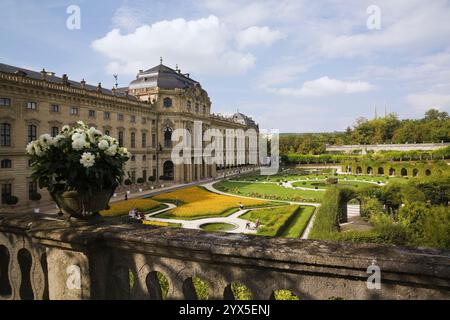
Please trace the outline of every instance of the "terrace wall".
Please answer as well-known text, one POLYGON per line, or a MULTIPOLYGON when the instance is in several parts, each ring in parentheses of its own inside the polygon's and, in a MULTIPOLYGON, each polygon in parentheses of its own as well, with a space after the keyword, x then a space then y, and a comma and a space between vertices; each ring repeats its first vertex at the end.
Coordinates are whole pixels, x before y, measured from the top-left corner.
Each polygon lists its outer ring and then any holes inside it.
POLYGON ((141 299, 161 298, 160 291, 155 280, 155 271, 163 273, 169 281, 168 299, 196 298, 191 279, 196 275, 208 284, 210 299, 231 299, 230 283, 236 282, 246 285, 255 299, 269 299, 278 288, 290 290, 302 299, 327 299, 334 297, 349 299, 450 299, 450 251, 417 249, 369 244, 337 243, 307 240, 274 238, 147 226, 118 221, 102 220, 88 223, 71 221, 38 215, 2 214, 0 218, 0 298, 5 299, 141 299), (367 268, 374 260, 381 269, 381 290, 369 290, 366 285, 368 275, 367 268), (130 273, 134 274, 134 287, 130 288, 130 273))

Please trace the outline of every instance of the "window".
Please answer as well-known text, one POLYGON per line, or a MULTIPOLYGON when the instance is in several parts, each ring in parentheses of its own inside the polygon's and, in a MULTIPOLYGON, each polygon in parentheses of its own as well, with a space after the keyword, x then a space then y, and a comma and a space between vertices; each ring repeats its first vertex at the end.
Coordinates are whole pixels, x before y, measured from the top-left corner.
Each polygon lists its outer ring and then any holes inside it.
POLYGON ((155 162, 156 158, 156 155, 153 155, 152 157, 152 161, 153 159, 155 162))
POLYGON ((153 168, 152 171, 152 175, 156 180, 157 175, 157 171, 156 168, 153 168))
POLYGON ((172 99, 170 98, 164 98, 163 103, 164 107, 168 108, 172 106, 172 99))
POLYGON ((32 142, 32 141, 36 140, 37 136, 37 127, 34 125, 28 125, 28 142, 32 142))
POLYGON ((50 110, 52 112, 59 112, 59 105, 55 104, 52 104, 50 110))
POLYGON ((70 110, 70 115, 78 115, 78 107, 71 107, 70 110))
POLYGON ((110 118, 110 112, 105 111, 103 115, 104 115, 104 119, 107 120, 111 119, 110 118))
POLYGON ((7 107, 11 106, 11 99, 7 98, 0 98, 0 106, 4 106, 7 107))
POLYGON ((12 161, 9 159, 2 159, 0 163, 0 167, 3 169, 7 168, 11 168, 12 166, 12 161))
POLYGON ((7 146, 11 146, 11 125, 8 123, 1 123, 0 126, 0 146, 4 147, 7 146))
POLYGON ((191 111, 191 102, 189 99, 187 102, 187 110, 190 111, 191 111))
POLYGON ((136 174, 135 170, 132 170, 131 173, 131 179, 133 183, 136 183, 136 174))
POLYGON ((110 131, 109 130, 105 130, 104 133, 106 135, 110 136, 110 131))
POLYGON ((147 180, 147 170, 143 170, 142 173, 142 177, 145 183, 147 180))
POLYGON ((146 155, 143 155, 142 158, 142 162, 145 162, 147 159, 146 155))
POLYGON ((131 121, 131 123, 135 123, 136 121, 136 116, 135 115, 131 115, 130 119, 131 121))
POLYGON ((134 155, 131 156, 131 161, 133 161, 133 163, 136 159, 134 155))
POLYGON ((203 105, 203 114, 206 114, 206 107, 207 106, 203 105))
POLYGON ((35 102, 30 101, 32 102, 27 102, 27 109, 34 110, 38 109, 37 108, 37 103, 35 102))
POLYGON ((152 136, 152 147, 155 147, 156 145, 156 134, 153 133, 152 136))
POLYGON ((152 125, 155 125, 156 123, 156 121, 154 120, 152 120, 152 125))
POLYGON ((119 121, 123 121, 124 119, 124 115, 122 114, 118 114, 118 119, 119 121))
POLYGON ((5 204, 7 200, 12 194, 12 185, 8 183, 1 185, 1 200, 2 204, 5 204))
POLYGON ((29 200, 30 200, 34 197, 32 196, 38 192, 37 182, 33 181, 30 181, 28 184, 28 192, 29 200))
POLYGON ((143 117, 142 118, 141 123, 144 124, 146 124, 147 120, 147 118, 143 117))
POLYGON ((171 148, 172 146, 172 140, 171 142, 172 134, 172 129, 170 128, 166 128, 164 132, 164 147, 167 148, 171 148))
POLYGON ((136 148, 136 143, 135 139, 136 141, 135 136, 136 136, 135 132, 131 132, 130 138, 131 142, 130 140, 131 144, 131 148, 136 148))
POLYGON ((96 115, 96 114, 95 110, 89 110, 89 115, 88 113, 89 117, 95 117, 96 115))
POLYGON ((199 111, 199 105, 197 102, 195 105, 195 112, 198 113, 199 111))
POLYGON ((118 134, 118 142, 120 147, 123 147, 124 137, 124 133, 121 131, 119 131, 118 134))
POLYGON ((59 132, 59 128, 57 127, 52 127, 51 130, 51 135, 52 137, 56 137, 57 136, 59 132))
POLYGON ((146 148, 147 142, 147 137, 145 132, 143 132, 142 135, 142 148, 146 148))

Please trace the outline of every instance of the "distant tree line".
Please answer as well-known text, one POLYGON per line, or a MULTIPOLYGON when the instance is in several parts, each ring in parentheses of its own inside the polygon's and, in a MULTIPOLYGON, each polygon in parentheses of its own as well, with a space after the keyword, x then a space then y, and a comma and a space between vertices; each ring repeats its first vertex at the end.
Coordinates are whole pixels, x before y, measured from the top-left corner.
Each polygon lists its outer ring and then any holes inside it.
POLYGON ((325 153, 326 145, 363 144, 404 143, 429 143, 450 142, 450 118, 447 112, 441 112, 436 109, 429 109, 422 119, 409 119, 399 120, 398 116, 394 113, 389 114, 384 117, 377 118, 369 120, 362 117, 357 119, 352 128, 348 127, 345 132, 315 133, 293 134, 284 134, 280 135, 280 153, 285 155, 294 153, 301 154, 309 154, 316 155, 325 153))

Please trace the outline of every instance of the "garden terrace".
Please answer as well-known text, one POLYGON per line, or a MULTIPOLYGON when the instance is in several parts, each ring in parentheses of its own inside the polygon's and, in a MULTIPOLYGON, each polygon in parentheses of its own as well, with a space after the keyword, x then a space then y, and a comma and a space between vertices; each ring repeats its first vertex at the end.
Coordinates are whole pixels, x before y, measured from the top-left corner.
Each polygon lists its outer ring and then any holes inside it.
POLYGON ((254 299, 267 299, 275 295, 276 290, 288 289, 301 299, 327 299, 331 298, 358 299, 450 299, 450 251, 442 250, 416 249, 368 244, 334 243, 330 242, 262 237, 140 225, 106 219, 88 223, 72 221, 41 215, 2 214, 0 218, 0 298, 5 299, 152 299, 164 298, 171 299, 196 298, 200 296, 193 285, 201 280, 209 299, 233 299, 232 286, 238 283, 246 286, 254 299), (368 267, 375 259, 381 270, 381 290, 369 290, 366 285, 368 267))

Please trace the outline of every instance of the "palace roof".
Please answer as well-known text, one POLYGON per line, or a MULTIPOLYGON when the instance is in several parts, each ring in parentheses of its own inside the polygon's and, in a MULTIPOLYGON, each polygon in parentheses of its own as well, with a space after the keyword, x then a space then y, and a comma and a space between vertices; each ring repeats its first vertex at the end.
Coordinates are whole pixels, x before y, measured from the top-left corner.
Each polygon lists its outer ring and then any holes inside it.
POLYGON ((183 74, 178 68, 175 70, 162 64, 159 65, 144 71, 140 70, 136 77, 136 79, 131 82, 128 89, 154 88, 169 89, 186 89, 195 86, 200 85, 198 82, 190 78, 188 74, 183 74))

